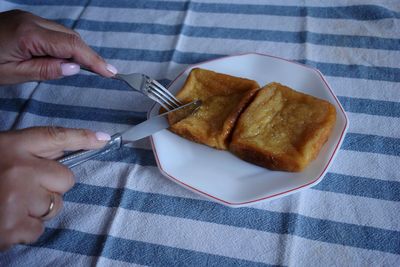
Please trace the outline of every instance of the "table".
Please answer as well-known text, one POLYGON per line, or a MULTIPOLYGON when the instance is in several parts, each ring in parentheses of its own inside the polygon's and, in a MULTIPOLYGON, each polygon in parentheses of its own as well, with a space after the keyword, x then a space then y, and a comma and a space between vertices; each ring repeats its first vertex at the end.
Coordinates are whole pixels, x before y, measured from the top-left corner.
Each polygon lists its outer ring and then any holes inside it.
MULTIPOLYGON (((344 1, 302 1, 303 5, 294 0, 285 1, 229 0, 164 1, 48 0, 35 1, 7 0, 0 3, 0 11, 18 8, 61 23, 76 30, 89 45, 122 72, 141 72, 155 78, 165 85, 189 65, 222 56, 248 52, 271 54, 318 68, 325 76, 346 111, 350 121, 350 127, 336 159, 322 182, 311 188, 289 196, 237 209, 214 203, 183 188, 163 177, 157 167, 149 139, 138 141, 134 145, 96 160, 92 160, 74 169, 77 183, 64 197, 65 208, 54 220, 47 222, 44 235, 33 245, 19 245, 0 255, 1 266, 124 266, 149 265, 172 266, 260 266, 268 265, 304 266, 399 266, 400 262, 400 119, 400 4, 397 0, 344 1)), ((77 75, 54 81, 28 83, 0 88, 0 129, 5 130, 44 125, 87 128, 112 133, 123 130, 144 120, 153 102, 118 82, 82 72, 77 75)))

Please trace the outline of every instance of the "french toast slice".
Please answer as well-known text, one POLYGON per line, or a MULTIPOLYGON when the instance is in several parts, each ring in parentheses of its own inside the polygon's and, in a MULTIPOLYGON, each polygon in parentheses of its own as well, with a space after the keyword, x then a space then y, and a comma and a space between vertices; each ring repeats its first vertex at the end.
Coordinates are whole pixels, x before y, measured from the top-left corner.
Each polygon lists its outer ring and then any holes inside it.
POLYGON ((274 170, 298 172, 304 170, 312 160, 316 158, 322 146, 328 139, 336 120, 336 110, 334 106, 326 101, 294 90, 278 83, 270 83, 259 90, 256 96, 240 116, 235 127, 229 149, 233 153, 243 160, 274 170))
MULTIPOLYGON (((196 112, 175 124, 171 125, 170 130, 184 138, 222 150, 227 150, 230 136, 236 121, 242 111, 256 93, 257 89, 260 87, 256 81, 232 76, 204 69, 194 68, 190 73, 184 85, 175 96, 183 103, 188 103, 195 100, 201 100, 202 104, 196 112)), ((169 117, 170 122, 175 121, 171 115, 169 117)))

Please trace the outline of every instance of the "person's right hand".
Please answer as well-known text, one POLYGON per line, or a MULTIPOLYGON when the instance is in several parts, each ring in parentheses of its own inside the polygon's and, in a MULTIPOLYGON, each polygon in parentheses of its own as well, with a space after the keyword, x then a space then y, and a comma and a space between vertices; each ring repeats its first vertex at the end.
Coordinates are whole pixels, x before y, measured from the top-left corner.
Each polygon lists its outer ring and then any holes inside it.
POLYGON ((62 195, 74 185, 73 173, 68 168, 54 160, 63 155, 63 151, 85 149, 95 149, 103 147, 109 139, 109 135, 81 129, 71 129, 55 127, 36 127, 16 131, 0 132, 0 250, 4 250, 16 244, 35 242, 43 232, 44 228, 43 222, 52 218, 59 212, 62 206, 62 195), (50 213, 46 214, 49 210, 52 194, 54 198, 54 206, 50 213))
POLYGON ((106 77, 110 77, 116 74, 117 71, 115 67, 105 62, 97 53, 87 46, 78 33, 64 26, 37 16, 28 12, 17 10, 13 10, 0 13, 0 84, 14 84, 29 81, 38 81, 55 79, 75 74, 80 71, 80 65, 97 73, 106 77))

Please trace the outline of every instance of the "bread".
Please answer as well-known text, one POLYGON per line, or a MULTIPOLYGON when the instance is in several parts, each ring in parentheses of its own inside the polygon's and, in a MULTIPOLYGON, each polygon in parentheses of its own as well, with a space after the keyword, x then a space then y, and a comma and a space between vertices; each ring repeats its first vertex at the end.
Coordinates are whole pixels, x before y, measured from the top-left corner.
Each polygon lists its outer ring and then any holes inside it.
MULTIPOLYGON (((179 100, 184 103, 188 103, 194 100, 202 100, 202 106, 193 114, 170 127, 170 130, 181 136, 193 141, 200 143, 219 149, 224 150, 228 149, 229 140, 236 121, 239 115, 255 94, 259 87, 258 83, 252 80, 236 77, 203 69, 195 68, 190 73, 184 85, 176 95, 179 100)), ((173 121, 172 115, 168 120, 173 121)))
POLYGON ((315 159, 324 143, 326 142, 333 128, 336 118, 336 111, 334 106, 328 102, 299 92, 277 83, 271 83, 260 89, 255 97, 237 121, 229 147, 230 151, 239 157, 244 160, 273 170, 290 171, 296 172, 304 170, 313 159, 315 159))

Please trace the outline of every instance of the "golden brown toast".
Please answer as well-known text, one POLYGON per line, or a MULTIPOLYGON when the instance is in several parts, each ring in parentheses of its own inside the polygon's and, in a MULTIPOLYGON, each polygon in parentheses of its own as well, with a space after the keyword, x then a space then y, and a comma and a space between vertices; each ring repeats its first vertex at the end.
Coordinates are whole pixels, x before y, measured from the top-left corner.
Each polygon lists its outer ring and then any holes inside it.
MULTIPOLYGON (((260 86, 255 81, 214 72, 209 70, 195 68, 190 73, 184 85, 175 96, 184 103, 188 103, 195 100, 202 100, 202 106, 193 114, 170 127, 170 130, 183 137, 215 148, 224 150, 228 149, 228 143, 232 130, 239 115, 253 97, 260 86)), ((173 121, 171 115, 168 120, 173 121)))
POLYGON ((244 160, 273 170, 294 171, 301 171, 305 169, 312 160, 316 158, 322 146, 327 140, 335 123, 336 117, 336 111, 334 106, 328 102, 296 91, 278 83, 271 83, 260 89, 255 97, 237 121, 229 147, 230 151, 244 160))

